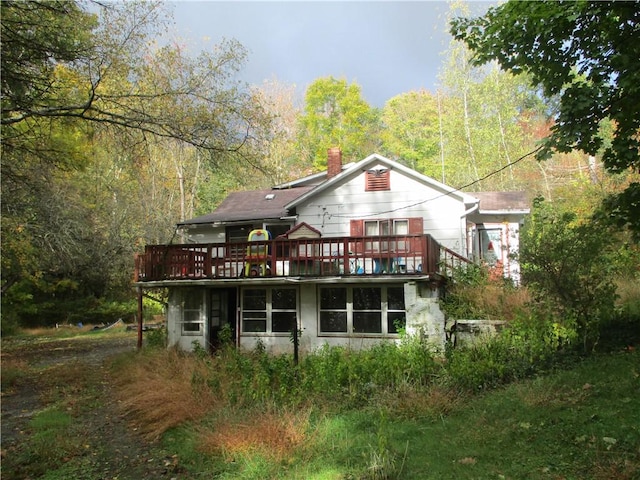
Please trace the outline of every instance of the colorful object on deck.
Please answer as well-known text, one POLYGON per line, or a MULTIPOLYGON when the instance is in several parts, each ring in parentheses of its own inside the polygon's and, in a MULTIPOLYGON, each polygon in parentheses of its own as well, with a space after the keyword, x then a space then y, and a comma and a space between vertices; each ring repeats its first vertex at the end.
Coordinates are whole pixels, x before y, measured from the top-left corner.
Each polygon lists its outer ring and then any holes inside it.
MULTIPOLYGON (((265 243, 254 245, 248 245, 245 260, 245 276, 266 276, 269 271, 268 259, 269 259, 268 245, 265 243)), ((248 242, 266 242, 270 239, 270 235, 268 231, 264 229, 255 229, 250 232, 248 238, 248 242)))

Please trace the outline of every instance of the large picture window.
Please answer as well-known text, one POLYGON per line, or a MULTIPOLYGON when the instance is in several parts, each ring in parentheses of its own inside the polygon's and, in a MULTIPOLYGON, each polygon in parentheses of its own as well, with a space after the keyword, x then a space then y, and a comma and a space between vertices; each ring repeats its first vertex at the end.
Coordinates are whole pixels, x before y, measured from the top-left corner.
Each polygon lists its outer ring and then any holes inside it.
POLYGON ((247 288, 242 290, 242 333, 289 333, 297 322, 297 292, 296 288, 265 287, 263 288, 247 288))
POLYGON ((320 287, 319 295, 320 325, 320 334, 363 335, 396 335, 406 324, 406 314, 404 302, 404 290, 402 286, 347 286, 343 287, 320 287))

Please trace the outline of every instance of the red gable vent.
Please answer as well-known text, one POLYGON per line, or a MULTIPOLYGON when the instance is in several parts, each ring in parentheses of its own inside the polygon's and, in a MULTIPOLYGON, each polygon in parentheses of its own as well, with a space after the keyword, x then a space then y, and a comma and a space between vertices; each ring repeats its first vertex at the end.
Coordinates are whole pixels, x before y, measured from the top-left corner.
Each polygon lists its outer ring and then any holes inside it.
POLYGON ((386 191, 390 190, 390 169, 385 169, 383 170, 372 170, 366 171, 366 180, 365 191, 386 191))

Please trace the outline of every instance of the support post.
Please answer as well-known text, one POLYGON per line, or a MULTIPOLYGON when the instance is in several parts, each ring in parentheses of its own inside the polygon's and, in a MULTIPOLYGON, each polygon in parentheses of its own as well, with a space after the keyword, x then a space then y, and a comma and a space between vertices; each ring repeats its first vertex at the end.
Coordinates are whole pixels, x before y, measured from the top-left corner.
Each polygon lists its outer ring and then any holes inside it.
POLYGON ((294 322, 292 334, 292 338, 294 349, 294 365, 298 366, 299 358, 299 344, 298 329, 297 320, 295 319, 294 318, 294 322))
POLYGON ((138 286, 137 289, 137 315, 138 319, 137 326, 137 347, 139 351, 142 347, 142 340, 143 318, 143 298, 142 287, 138 286))

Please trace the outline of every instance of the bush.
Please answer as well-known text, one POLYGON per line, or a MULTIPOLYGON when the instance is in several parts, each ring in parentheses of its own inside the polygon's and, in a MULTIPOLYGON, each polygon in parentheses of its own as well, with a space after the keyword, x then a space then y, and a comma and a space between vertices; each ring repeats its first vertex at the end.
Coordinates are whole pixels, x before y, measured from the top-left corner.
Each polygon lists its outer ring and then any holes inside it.
POLYGON ((479 265, 469 265, 464 268, 455 270, 445 296, 441 303, 442 308, 449 318, 460 319, 488 319, 511 320, 521 313, 527 310, 527 305, 530 300, 527 288, 515 286, 510 280, 502 278, 494 278, 490 276, 487 268, 479 265))
POLYGON ((615 235, 593 220, 580 219, 574 212, 562 210, 546 203, 539 198, 534 201, 532 214, 521 231, 520 260, 523 280, 535 294, 538 302, 551 304, 561 317, 575 319, 578 333, 581 337, 584 351, 588 351, 597 343, 601 322, 606 321, 614 309, 616 294, 614 278, 617 268, 615 259, 617 251, 614 247, 615 235))
POLYGON ((527 377, 550 368, 561 360, 563 356, 571 352, 577 336, 574 328, 564 326, 548 318, 529 317, 519 319, 509 324, 499 335, 485 339, 474 344, 449 351, 447 361, 445 379, 454 386, 473 391, 488 389, 527 377))
POLYGON ((167 331, 164 327, 150 330, 146 332, 146 345, 151 348, 166 348, 168 344, 167 331))

